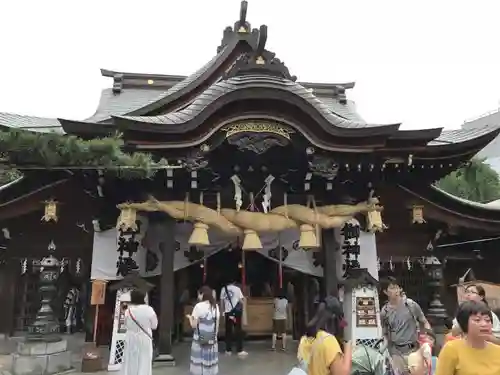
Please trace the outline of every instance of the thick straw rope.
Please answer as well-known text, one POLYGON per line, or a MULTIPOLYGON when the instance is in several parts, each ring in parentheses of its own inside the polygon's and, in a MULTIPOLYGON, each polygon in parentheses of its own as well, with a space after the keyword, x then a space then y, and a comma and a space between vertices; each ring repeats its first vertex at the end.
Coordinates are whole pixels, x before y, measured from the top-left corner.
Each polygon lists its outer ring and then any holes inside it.
POLYGON ((288 205, 286 193, 284 199, 284 205, 275 208, 268 213, 254 212, 247 210, 239 210, 224 208, 220 209, 220 195, 217 199, 217 210, 198 204, 189 202, 187 196, 185 201, 158 201, 152 198, 142 203, 125 203, 118 205, 118 208, 133 208, 139 211, 161 211, 166 213, 177 220, 198 221, 232 235, 239 235, 245 229, 253 230, 257 232, 280 231, 293 228, 297 228, 302 224, 307 224, 324 229, 340 227, 356 214, 382 209, 378 204, 378 200, 374 199, 354 205, 337 205, 317 206, 313 201, 313 208, 296 204, 288 205))

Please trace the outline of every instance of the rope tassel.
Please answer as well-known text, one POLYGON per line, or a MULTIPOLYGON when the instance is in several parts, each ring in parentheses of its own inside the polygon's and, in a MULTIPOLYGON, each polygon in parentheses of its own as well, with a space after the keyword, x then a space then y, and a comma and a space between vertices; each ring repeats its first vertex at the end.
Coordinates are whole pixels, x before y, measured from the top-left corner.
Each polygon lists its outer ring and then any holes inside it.
MULTIPOLYGON (((192 233, 188 241, 189 245, 197 245, 206 246, 210 244, 209 240, 208 231, 209 226, 204 223, 198 221, 198 222, 194 223, 194 228, 192 233)), ((203 192, 200 192, 200 205, 203 205, 203 192)))

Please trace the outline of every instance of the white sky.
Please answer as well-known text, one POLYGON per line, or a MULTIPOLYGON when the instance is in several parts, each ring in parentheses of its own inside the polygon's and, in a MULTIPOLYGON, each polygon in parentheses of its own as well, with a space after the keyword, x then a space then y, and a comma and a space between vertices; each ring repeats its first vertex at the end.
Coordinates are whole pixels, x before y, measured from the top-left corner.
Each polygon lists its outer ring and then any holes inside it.
MULTIPOLYGON (((497 108, 500 102, 500 50, 498 46, 500 33, 500 2, 493 0, 422 0, 418 1, 398 0, 318 0, 298 1, 270 0, 249 0, 248 19, 255 29, 261 24, 268 24, 268 48, 277 54, 300 80, 333 83, 355 80, 358 85, 347 95, 356 101, 361 115, 369 122, 403 122, 404 128, 446 127, 455 129, 466 119, 497 108)), ((47 117, 81 119, 89 116, 95 111, 102 88, 111 86, 111 80, 100 76, 99 68, 131 72, 141 72, 188 75, 208 61, 215 53, 225 27, 234 23, 239 15, 240 0, 185 0, 181 1, 157 0, 93 0, 79 1, 57 0, 2 0, 0 4, 0 75, 0 111, 47 117)))

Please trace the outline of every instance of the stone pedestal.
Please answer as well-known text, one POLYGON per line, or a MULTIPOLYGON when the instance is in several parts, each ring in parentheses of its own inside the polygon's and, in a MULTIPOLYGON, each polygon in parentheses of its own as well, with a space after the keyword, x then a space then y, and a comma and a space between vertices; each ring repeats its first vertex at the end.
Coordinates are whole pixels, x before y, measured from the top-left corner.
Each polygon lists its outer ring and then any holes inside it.
POLYGON ((72 369, 71 364, 71 352, 67 350, 67 344, 66 340, 60 340, 52 342, 36 341, 32 341, 26 340, 18 344, 17 351, 13 354, 12 363, 12 375, 50 375, 68 372, 72 369))

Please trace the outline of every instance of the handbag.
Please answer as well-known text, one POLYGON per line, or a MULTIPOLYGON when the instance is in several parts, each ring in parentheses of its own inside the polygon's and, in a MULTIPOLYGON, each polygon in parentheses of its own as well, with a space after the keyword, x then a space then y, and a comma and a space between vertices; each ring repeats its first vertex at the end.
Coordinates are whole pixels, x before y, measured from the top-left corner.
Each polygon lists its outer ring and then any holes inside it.
MULTIPOLYGON (((216 336, 217 326, 217 309, 215 309, 215 318, 213 319, 214 323, 214 327, 213 331, 200 331, 199 321, 197 324, 197 329, 198 337, 197 341, 200 346, 211 346, 215 344, 217 340, 217 334, 216 336)), ((207 313, 207 318, 210 313, 210 311, 208 315, 207 313)))
POLYGON ((231 308, 231 311, 226 315, 236 318, 241 316, 243 312, 243 305, 240 300, 236 305, 233 305, 232 300, 228 291, 227 285, 225 286, 224 286, 226 294, 226 298, 227 298, 230 304, 231 308))

